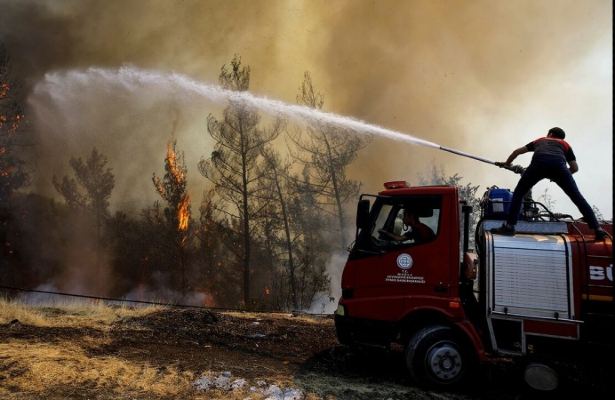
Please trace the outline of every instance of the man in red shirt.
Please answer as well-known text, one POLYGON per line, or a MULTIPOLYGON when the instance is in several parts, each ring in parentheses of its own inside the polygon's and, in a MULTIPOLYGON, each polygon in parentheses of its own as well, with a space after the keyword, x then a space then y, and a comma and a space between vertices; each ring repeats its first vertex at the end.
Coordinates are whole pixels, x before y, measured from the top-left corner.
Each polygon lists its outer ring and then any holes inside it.
POLYGON ((578 171, 578 167, 575 156, 571 147, 565 140, 565 133, 561 128, 555 127, 548 131, 549 134, 513 151, 504 163, 495 163, 499 165, 510 165, 518 155, 533 151, 534 155, 530 164, 521 177, 514 191, 506 223, 499 228, 493 229, 492 232, 501 234, 514 235, 515 229, 523 198, 532 187, 542 179, 547 178, 555 182, 570 198, 582 214, 589 227, 595 230, 596 240, 603 240, 608 234, 601 229, 593 210, 579 191, 572 174, 578 171))

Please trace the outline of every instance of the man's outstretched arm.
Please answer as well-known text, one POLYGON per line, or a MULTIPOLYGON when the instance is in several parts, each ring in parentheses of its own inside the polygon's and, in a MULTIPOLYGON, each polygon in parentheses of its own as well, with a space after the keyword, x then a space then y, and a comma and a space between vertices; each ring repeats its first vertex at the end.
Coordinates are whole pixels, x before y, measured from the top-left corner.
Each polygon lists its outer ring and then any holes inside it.
POLYGON ((526 153, 530 151, 531 150, 528 150, 526 146, 523 146, 513 151, 508 158, 504 164, 511 165, 515 158, 520 155, 526 153))

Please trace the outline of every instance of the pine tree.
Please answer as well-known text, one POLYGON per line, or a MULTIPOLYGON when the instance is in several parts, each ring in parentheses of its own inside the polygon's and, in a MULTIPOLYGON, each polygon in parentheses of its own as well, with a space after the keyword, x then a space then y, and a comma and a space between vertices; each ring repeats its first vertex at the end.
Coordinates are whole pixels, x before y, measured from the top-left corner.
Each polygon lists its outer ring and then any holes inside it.
POLYGON ((186 278, 187 268, 187 248, 189 236, 189 226, 191 215, 191 210, 190 197, 187 191, 187 170, 184 159, 183 153, 178 153, 176 149, 176 140, 168 143, 166 156, 164 161, 165 167, 165 173, 163 178, 158 177, 154 173, 152 179, 157 192, 167 204, 165 211, 165 216, 172 240, 175 256, 173 257, 176 261, 180 269, 181 279, 180 283, 182 295, 185 296, 188 290, 186 278))
MULTIPOLYGON (((310 172, 311 189, 318 194, 319 204, 325 210, 331 212, 337 222, 339 233, 339 248, 343 249, 348 245, 345 233, 346 225, 346 219, 344 213, 344 204, 349 200, 357 196, 360 189, 360 182, 349 179, 344 171, 357 156, 359 150, 366 145, 366 140, 337 127, 319 123, 315 123, 308 126, 306 132, 298 132, 289 135, 296 148, 292 153, 294 158, 302 162, 310 172)), ((321 110, 324 104, 324 96, 315 90, 309 72, 305 72, 304 79, 301 85, 297 100, 302 105, 321 110)))
MULTIPOLYGON (((210 114, 207 119, 207 128, 209 135, 215 140, 214 150, 208 159, 202 159, 199 165, 200 173, 214 184, 216 194, 231 207, 224 210, 234 221, 232 225, 237 225, 241 242, 237 252, 243 271, 243 299, 245 307, 250 304, 251 247, 253 240, 253 220, 258 213, 254 199, 259 189, 257 183, 263 177, 258 167, 263 146, 277 137, 282 127, 282 121, 276 120, 270 129, 259 129, 260 117, 254 110, 239 100, 230 100, 229 105, 225 108, 222 121, 210 114)), ((219 78, 220 84, 226 89, 237 91, 245 91, 249 89, 250 75, 250 68, 242 66, 240 57, 235 56, 229 66, 223 65, 219 78)))

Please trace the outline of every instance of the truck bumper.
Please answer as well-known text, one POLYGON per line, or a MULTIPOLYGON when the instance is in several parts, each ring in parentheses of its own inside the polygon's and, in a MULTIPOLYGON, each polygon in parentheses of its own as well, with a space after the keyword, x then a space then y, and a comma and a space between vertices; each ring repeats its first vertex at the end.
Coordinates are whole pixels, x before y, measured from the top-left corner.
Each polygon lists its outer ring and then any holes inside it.
POLYGON ((336 334, 339 342, 344 345, 363 344, 381 346, 387 346, 396 338, 397 334, 396 324, 390 322, 384 321, 365 320, 336 314, 335 319, 336 334))

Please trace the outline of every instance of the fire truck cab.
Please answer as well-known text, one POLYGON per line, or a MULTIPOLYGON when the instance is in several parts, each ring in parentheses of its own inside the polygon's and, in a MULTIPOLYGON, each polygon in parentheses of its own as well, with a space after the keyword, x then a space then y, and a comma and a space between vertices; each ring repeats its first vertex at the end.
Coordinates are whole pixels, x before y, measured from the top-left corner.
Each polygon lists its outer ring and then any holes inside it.
MULTIPOLYGON (((489 230, 500 225, 507 210, 507 199, 497 197, 502 190, 490 190, 485 196, 475 234, 475 250, 469 250, 469 225, 471 208, 460 202, 458 188, 450 186, 410 187, 403 181, 385 183, 385 190, 376 195, 362 195, 358 204, 356 237, 342 275, 342 294, 335 317, 338 340, 343 344, 371 344, 387 346, 397 342, 405 347, 406 363, 412 378, 419 383, 445 387, 461 383, 478 363, 502 356, 524 358, 544 352, 569 357, 573 346, 599 338, 612 342, 613 322, 612 240, 595 242, 586 224, 574 221, 562 221, 547 210, 539 211, 536 204, 526 205, 515 236, 494 235, 489 230), (428 230, 430 235, 417 235, 418 230, 428 230), (418 222, 408 219, 407 214, 412 214, 418 222)), ((558 386, 560 378, 553 364, 534 361, 526 364, 525 380, 535 390, 552 390, 558 386)), ((612 234, 612 225, 605 225, 604 229, 612 234)))

